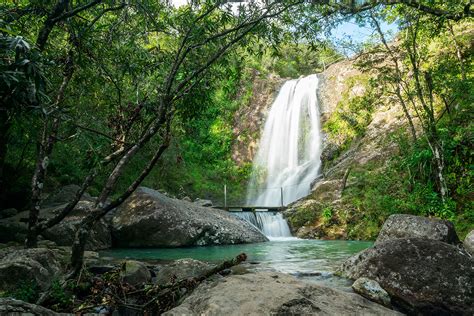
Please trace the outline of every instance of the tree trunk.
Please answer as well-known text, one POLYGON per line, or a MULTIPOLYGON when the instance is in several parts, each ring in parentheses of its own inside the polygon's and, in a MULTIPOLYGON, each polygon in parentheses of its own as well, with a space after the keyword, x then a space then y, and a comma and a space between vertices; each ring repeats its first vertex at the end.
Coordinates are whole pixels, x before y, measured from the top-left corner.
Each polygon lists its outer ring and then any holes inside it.
POLYGON ((349 166, 345 172, 342 180, 341 187, 340 196, 341 198, 346 187, 348 177, 350 173, 351 167, 349 166))
POLYGON ((46 45, 48 38, 56 23, 55 19, 61 15, 67 8, 69 4, 69 0, 59 0, 53 8, 45 21, 38 34, 36 41, 36 45, 39 50, 43 51, 46 45))
POLYGON ((433 154, 435 164, 436 168, 436 177, 437 179, 439 192, 441 196, 442 201, 445 202, 448 194, 447 184, 444 178, 444 164, 443 151, 436 138, 434 140, 429 136, 428 143, 433 154))
POLYGON ((398 83, 398 85, 396 89, 396 94, 399 99, 401 105, 404 113, 409 123, 411 133, 414 141, 416 142, 417 140, 417 136, 415 127, 411 116, 408 110, 408 108, 404 99, 401 93, 400 84, 402 83, 398 83))
POLYGON ((105 212, 101 209, 96 209, 89 214, 81 223, 76 233, 73 245, 72 246, 72 251, 70 261, 71 270, 69 276, 68 274, 68 279, 72 279, 78 276, 83 266, 84 260, 84 254, 86 243, 90 234, 92 227, 96 221, 101 218, 100 214, 105 212))
POLYGON ((459 62, 460 66, 461 74, 463 81, 466 81, 467 79, 465 67, 465 63, 463 57, 462 58, 461 48, 456 38, 453 27, 452 26, 449 22, 448 24, 448 29, 452 37, 456 51, 456 56, 459 62))
POLYGON ((48 122, 45 121, 40 143, 38 145, 38 156, 34 173, 32 178, 31 187, 32 188, 31 195, 31 207, 29 213, 28 228, 27 237, 25 243, 26 248, 37 247, 37 238, 36 227, 39 217, 41 200, 42 188, 43 190, 46 171, 49 161, 49 145, 47 144, 48 122))
POLYGON ((441 156, 441 151, 437 145, 435 145, 434 150, 435 161, 437 166, 438 179, 439 183, 440 191, 443 202, 444 202, 448 194, 447 189, 446 181, 445 181, 443 173, 444 173, 444 165, 443 160, 441 156))
MULTIPOLYGON (((60 113, 56 113, 52 120, 51 126, 49 129, 48 118, 46 118, 43 128, 43 133, 41 139, 36 166, 32 179, 32 186, 31 207, 29 217, 27 237, 25 244, 26 248, 36 247, 38 232, 37 226, 41 201, 41 196, 46 178, 46 173, 51 153, 57 140, 60 124, 60 113)), ((64 68, 63 80, 59 88, 53 107, 54 111, 59 112, 64 96, 67 87, 74 72, 73 61, 74 55, 72 49, 69 49, 66 61, 64 68)))

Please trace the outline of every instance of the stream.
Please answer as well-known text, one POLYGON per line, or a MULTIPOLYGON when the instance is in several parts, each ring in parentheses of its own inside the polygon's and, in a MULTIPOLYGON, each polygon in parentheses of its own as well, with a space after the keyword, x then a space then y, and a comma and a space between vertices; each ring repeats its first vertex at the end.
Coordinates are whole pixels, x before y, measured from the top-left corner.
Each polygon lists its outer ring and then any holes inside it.
POLYGON ((268 270, 291 274, 311 282, 323 283, 344 289, 352 284, 345 279, 334 277, 333 274, 337 268, 345 259, 358 252, 371 246, 372 242, 363 241, 323 240, 307 240, 291 237, 289 238, 274 238, 269 242, 263 243, 199 247, 132 249, 115 249, 105 250, 100 253, 102 257, 124 258, 162 262, 185 258, 191 258, 202 261, 215 262, 231 258, 242 252, 246 253, 248 257, 246 267, 250 270, 268 270))

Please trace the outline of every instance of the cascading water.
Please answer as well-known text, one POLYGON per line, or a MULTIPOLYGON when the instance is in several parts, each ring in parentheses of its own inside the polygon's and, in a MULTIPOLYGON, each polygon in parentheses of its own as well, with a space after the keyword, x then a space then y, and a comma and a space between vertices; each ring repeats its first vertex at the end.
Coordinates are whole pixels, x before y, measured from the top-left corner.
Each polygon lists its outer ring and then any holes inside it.
MULTIPOLYGON (((302 78, 288 81, 284 84, 272 106, 266 120, 258 151, 254 160, 252 174, 247 193, 247 204, 254 206, 266 206, 270 207, 286 205, 306 195, 310 192, 311 183, 318 175, 321 163, 320 158, 322 143, 317 95, 318 79, 317 75, 312 75, 302 78)), ((291 236, 288 226, 282 215, 262 212, 256 212, 257 225, 268 237, 284 237, 291 236)))
POLYGON ((271 237, 292 237, 290 230, 286 221, 280 213, 264 212, 256 212, 257 221, 262 231, 266 236, 271 237))
POLYGON ((250 223, 258 228, 263 232, 262 227, 259 226, 259 223, 256 216, 253 212, 245 212, 241 211, 243 212, 232 212, 232 216, 233 215, 242 219, 250 223))
POLYGON ((255 226, 263 232, 266 236, 271 238, 278 237, 291 237, 291 233, 289 229, 288 225, 285 220, 281 214, 272 212, 261 211, 259 212, 233 212, 233 216, 234 215, 245 220, 249 222, 255 226))
POLYGON ((266 120, 258 151, 254 160, 252 174, 247 193, 247 204, 258 206, 277 206, 286 205, 308 194, 310 190, 311 183, 318 175, 321 163, 320 158, 322 143, 317 95, 318 81, 317 75, 311 75, 303 78, 288 81, 284 84, 272 106, 266 120))

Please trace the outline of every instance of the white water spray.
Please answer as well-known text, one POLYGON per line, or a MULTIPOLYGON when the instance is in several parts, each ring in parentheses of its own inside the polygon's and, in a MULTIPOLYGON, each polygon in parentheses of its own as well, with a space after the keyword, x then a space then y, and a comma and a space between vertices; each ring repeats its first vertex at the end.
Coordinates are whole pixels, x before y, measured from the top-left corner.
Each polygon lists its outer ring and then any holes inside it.
POLYGON ((280 213, 276 213, 264 211, 259 211, 255 212, 233 212, 232 214, 249 222, 255 226, 265 234, 268 238, 272 239, 284 237, 291 237, 291 233, 287 223, 283 217, 280 213))
POLYGON ((317 96, 318 80, 317 75, 312 75, 302 78, 288 81, 284 84, 272 106, 266 120, 258 151, 254 160, 252 176, 248 187, 247 198, 248 205, 259 206, 277 206, 286 205, 306 195, 310 192, 311 183, 318 175, 321 163, 320 158, 322 143, 320 128, 320 119, 317 96))

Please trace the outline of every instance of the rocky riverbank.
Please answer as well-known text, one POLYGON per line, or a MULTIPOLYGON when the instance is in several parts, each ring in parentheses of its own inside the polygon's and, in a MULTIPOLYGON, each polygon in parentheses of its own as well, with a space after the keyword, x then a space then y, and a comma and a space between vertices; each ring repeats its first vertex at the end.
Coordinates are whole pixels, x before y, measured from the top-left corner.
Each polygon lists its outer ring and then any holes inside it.
POLYGON ((188 259, 183 259, 170 262, 145 262, 100 258, 96 252, 86 252, 86 269, 74 287, 62 289, 58 285, 58 278, 65 273, 70 248, 58 246, 51 242, 41 242, 38 249, 4 248, 0 253, 0 293, 7 298, 0 299, 0 312, 4 314, 16 312, 27 312, 54 316, 59 312, 81 311, 94 313, 113 312, 117 314, 138 315, 134 307, 144 309, 144 298, 157 297, 148 305, 169 315, 251 315, 274 314, 278 315, 299 314, 343 315, 357 314, 372 315, 395 315, 403 313, 422 315, 469 315, 473 314, 474 264, 471 233, 462 246, 451 222, 404 215, 393 215, 386 222, 374 246, 346 260, 337 273, 355 281, 352 286, 354 293, 304 281, 296 277, 272 271, 251 271, 242 266, 232 266, 240 261, 219 265, 188 259), (12 299, 16 297, 33 302, 39 297, 39 293, 52 290, 53 294, 43 307, 12 299), (115 297, 109 293, 121 293, 126 300, 115 297), (135 293, 147 293, 143 298, 135 293))
MULTIPOLYGON (((165 315, 220 315, 224 314, 239 315, 251 315, 274 314, 282 315, 297 314, 343 315, 357 312, 369 315, 398 315, 398 313, 358 295, 319 285, 307 283, 293 276, 269 271, 250 272, 244 268, 236 266, 223 269, 211 264, 189 259, 184 259, 164 264, 155 264, 129 260, 121 262, 106 262, 89 257, 84 274, 73 293, 69 288, 60 293, 55 287, 54 274, 47 273, 41 276, 41 292, 50 289, 43 281, 51 280, 53 289, 52 300, 46 302, 44 307, 11 298, 0 298, 0 312, 5 314, 17 312, 50 315, 57 315, 61 312, 81 311, 96 314, 106 312, 116 315, 141 315, 143 312, 133 309, 139 307, 153 313, 159 311, 167 311, 165 315), (156 295, 156 299, 146 306, 149 295, 156 295), (61 298, 60 302, 54 301, 61 298)), ((50 269, 41 258, 54 257, 55 276, 61 272, 61 254, 56 250, 42 248, 26 252, 13 252, 9 255, 12 260, 10 273, 17 268, 17 262, 23 260, 23 266, 50 269)), ((12 279, 6 279, 4 275, 0 274, 11 285, 18 284, 12 279)), ((15 288, 8 288, 9 293, 14 293, 15 288)), ((0 269, 4 266, 7 262, 0 262, 0 269)))

